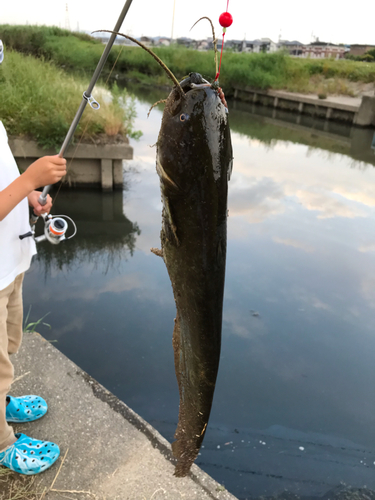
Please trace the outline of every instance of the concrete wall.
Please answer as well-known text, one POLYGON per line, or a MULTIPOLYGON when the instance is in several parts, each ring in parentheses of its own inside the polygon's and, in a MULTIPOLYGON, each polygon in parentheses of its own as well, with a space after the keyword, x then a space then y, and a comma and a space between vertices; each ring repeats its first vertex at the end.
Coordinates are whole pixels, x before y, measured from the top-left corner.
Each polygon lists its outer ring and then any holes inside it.
MULTIPOLYGON (((81 143, 77 146, 70 146, 65 155, 67 161, 68 169, 68 173, 66 177, 66 182, 73 185, 82 186, 101 186, 103 190, 110 191, 117 188, 120 189, 123 187, 123 176, 122 163, 124 159, 133 159, 133 148, 126 142, 118 144, 107 144, 101 145, 81 143)), ((29 165, 42 156, 57 154, 53 149, 45 150, 39 147, 36 142, 15 137, 9 137, 9 143, 10 147, 20 169, 25 171, 29 165)))
POLYGON ((354 123, 355 125, 364 126, 370 126, 375 125, 375 96, 363 96, 362 100, 361 105, 355 118, 354 123))
POLYGON ((375 48, 375 46, 373 45, 351 45, 350 48, 350 52, 348 52, 352 55, 358 56, 359 55, 364 55, 367 51, 375 48))
POLYGON ((338 102, 338 99, 326 99, 322 100, 315 96, 287 93, 289 92, 271 90, 265 91, 256 90, 249 87, 236 87, 234 95, 235 99, 275 108, 318 117, 329 120, 344 122, 360 126, 375 126, 375 96, 363 96, 361 102, 358 98, 352 100, 358 104, 354 104, 343 102, 338 102))

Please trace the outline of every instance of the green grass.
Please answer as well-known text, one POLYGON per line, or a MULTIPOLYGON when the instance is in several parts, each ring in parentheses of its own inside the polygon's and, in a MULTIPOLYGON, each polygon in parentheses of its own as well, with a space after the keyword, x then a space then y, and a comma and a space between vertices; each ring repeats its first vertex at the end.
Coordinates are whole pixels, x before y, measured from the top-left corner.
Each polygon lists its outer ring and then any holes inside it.
POLYGON ((50 312, 46 313, 43 317, 34 322, 29 322, 29 319, 31 310, 31 306, 30 304, 28 312, 24 321, 23 330, 23 332, 28 333, 34 333, 36 329, 39 325, 43 325, 48 327, 51 328, 51 327, 52 326, 47 323, 43 322, 44 318, 48 315, 50 314, 50 312))
MULTIPOLYGON (((58 68, 53 63, 8 50, 3 63, 0 67, 0 117, 9 134, 22 135, 36 139, 38 143, 44 147, 55 147, 58 152, 82 99, 82 93, 87 88, 89 80, 70 75, 58 68)), ((121 91, 114 85, 112 93, 108 90, 96 88, 94 95, 101 105, 100 110, 94 111, 87 105, 74 139, 80 138, 84 131, 86 137, 102 134, 114 135, 119 134, 132 136, 137 134, 133 129, 133 122, 135 115, 135 107, 134 100, 125 90, 121 91)))
MULTIPOLYGON (((315 92, 318 86, 322 92, 352 94, 347 82, 361 82, 366 83, 375 82, 375 64, 350 60, 316 59, 305 59, 293 58, 283 53, 263 54, 239 53, 224 50, 220 82, 229 97, 233 92, 235 85, 248 86, 260 89, 274 88, 298 92, 315 92)), ((104 48, 103 44, 88 36, 52 27, 20 26, 0 25, 0 37, 5 44, 5 50, 11 48, 17 51, 44 58, 63 68, 92 73, 95 69, 104 48)), ((163 70, 150 55, 139 47, 113 46, 103 73, 107 75, 119 55, 114 72, 140 82, 158 85, 171 84, 163 70)), ((214 51, 198 51, 175 45, 168 47, 155 48, 154 52, 162 59, 179 80, 191 72, 198 72, 211 82, 214 78, 215 72, 214 51)))

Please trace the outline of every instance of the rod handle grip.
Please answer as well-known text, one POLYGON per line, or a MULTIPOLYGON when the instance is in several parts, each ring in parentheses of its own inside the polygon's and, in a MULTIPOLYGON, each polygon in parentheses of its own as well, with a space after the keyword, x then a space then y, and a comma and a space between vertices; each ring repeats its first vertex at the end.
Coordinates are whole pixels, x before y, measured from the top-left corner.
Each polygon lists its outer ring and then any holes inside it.
MULTIPOLYGON (((33 210, 30 217, 30 225, 35 225, 38 220, 39 216, 36 214, 35 214, 34 210, 33 210)), ((47 200, 47 195, 44 196, 42 192, 40 196, 38 199, 38 203, 43 206, 46 204, 47 200)))

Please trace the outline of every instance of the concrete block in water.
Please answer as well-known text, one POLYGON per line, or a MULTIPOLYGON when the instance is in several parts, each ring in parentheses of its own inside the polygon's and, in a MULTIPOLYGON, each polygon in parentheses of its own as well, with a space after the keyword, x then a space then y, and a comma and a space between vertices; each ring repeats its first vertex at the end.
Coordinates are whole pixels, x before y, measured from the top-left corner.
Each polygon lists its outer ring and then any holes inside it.
POLYGON ((361 126, 368 126, 375 125, 375 96, 363 96, 361 104, 359 109, 356 115, 354 120, 354 124, 361 126))

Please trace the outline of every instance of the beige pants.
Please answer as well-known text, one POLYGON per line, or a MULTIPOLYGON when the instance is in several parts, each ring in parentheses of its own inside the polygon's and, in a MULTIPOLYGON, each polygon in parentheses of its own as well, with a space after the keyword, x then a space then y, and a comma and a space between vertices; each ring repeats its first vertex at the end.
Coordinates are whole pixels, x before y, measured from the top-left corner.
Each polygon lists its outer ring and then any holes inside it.
POLYGON ((6 408, 6 397, 9 391, 14 375, 14 370, 9 355, 17 352, 20 346, 22 339, 23 306, 22 301, 22 290, 23 274, 20 274, 9 286, 0 291, 0 452, 5 450, 15 439, 12 427, 7 424, 5 416, 6 408))

